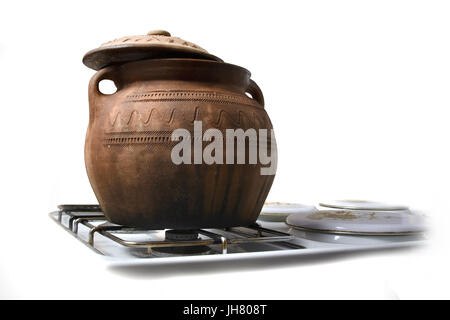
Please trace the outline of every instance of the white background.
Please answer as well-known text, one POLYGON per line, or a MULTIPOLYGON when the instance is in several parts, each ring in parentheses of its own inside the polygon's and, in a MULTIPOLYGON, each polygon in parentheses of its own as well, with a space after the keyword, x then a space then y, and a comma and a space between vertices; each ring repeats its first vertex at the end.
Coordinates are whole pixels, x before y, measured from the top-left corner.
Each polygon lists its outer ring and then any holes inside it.
POLYGON ((7 298, 324 298, 450 298, 449 205, 450 178, 449 123, 450 94, 450 5, 444 1, 165 1, 110 1, 66 2, 58 1, 2 1, 0 5, 0 81, 1 129, 0 298, 7 298), (198 44, 225 61, 247 67, 264 92, 268 112, 272 119, 278 142, 280 167, 268 200, 314 204, 323 199, 360 198, 402 203, 427 212, 434 224, 430 245, 427 249, 312 259, 274 261, 269 264, 250 263, 193 265, 184 267, 170 266, 132 270, 108 268, 104 262, 50 221, 46 214, 61 203, 96 203, 84 169, 83 148, 88 117, 87 84, 94 72, 80 63, 84 53, 104 42, 126 35, 144 34, 151 29, 165 29, 175 35, 198 44), (15 226, 21 231, 17 236, 13 230, 15 226))

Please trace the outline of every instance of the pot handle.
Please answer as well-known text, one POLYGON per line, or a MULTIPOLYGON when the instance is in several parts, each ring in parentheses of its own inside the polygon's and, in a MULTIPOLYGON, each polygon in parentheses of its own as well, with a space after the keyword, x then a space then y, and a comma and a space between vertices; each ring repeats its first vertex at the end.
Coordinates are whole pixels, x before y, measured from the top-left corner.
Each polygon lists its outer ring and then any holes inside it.
POLYGON ((95 110, 98 106, 100 104, 100 100, 104 97, 110 96, 114 94, 105 94, 101 93, 99 89, 99 85, 100 81, 107 79, 113 81, 117 89, 116 93, 120 88, 120 84, 118 83, 118 79, 116 69, 111 66, 102 69, 96 72, 91 78, 89 83, 88 94, 90 113, 90 119, 93 120, 95 115, 95 110))
POLYGON ((104 94, 99 91, 99 82, 106 79, 114 82, 117 88, 117 92, 119 89, 118 83, 117 81, 116 70, 114 67, 110 66, 102 69, 96 72, 92 77, 89 83, 89 97, 94 96, 106 96, 110 94, 104 94))
POLYGON ((251 79, 248 87, 246 90, 247 93, 251 94, 252 98, 255 99, 264 109, 264 97, 262 92, 258 85, 257 86, 256 82, 251 79))

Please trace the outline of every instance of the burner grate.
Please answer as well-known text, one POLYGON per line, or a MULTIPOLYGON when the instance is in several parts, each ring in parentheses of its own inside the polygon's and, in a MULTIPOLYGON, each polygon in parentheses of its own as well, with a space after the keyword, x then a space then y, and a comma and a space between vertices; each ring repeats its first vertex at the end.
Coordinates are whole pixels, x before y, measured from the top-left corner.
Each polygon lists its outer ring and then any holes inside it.
POLYGON ((191 230, 202 236, 197 239, 193 240, 175 240, 161 239, 141 240, 129 240, 124 236, 140 233, 151 233, 155 231, 126 227, 108 222, 98 205, 58 205, 59 211, 50 213, 50 217, 69 232, 92 249, 99 253, 104 254, 96 245, 96 235, 100 235, 123 247, 136 249, 140 250, 145 249, 148 257, 155 257, 152 254, 152 249, 159 248, 165 248, 211 246, 219 246, 220 250, 215 254, 228 254, 230 245, 265 244, 275 244, 279 247, 278 250, 295 249, 304 249, 303 246, 293 243, 295 237, 286 233, 261 227, 257 224, 245 227, 237 227, 221 229, 203 229, 191 230), (79 235, 80 224, 88 229, 88 236, 87 240, 82 239, 79 235))

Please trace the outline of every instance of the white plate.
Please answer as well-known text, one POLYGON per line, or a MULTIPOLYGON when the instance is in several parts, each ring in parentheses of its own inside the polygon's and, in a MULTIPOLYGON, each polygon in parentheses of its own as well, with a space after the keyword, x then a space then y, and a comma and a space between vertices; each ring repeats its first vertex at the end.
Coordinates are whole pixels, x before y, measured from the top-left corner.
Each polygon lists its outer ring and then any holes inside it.
POLYGON ((285 223, 294 228, 309 231, 314 231, 343 234, 368 235, 402 235, 422 232, 426 229, 424 217, 407 211, 375 211, 363 210, 359 211, 355 210, 320 210, 314 213, 305 214, 301 213, 288 216, 285 223))
POLYGON ((406 210, 410 209, 407 206, 387 204, 379 202, 362 200, 333 200, 335 201, 320 202, 320 206, 324 207, 340 209, 359 210, 366 210, 387 211, 406 210))
POLYGON ((342 244, 349 245, 360 245, 385 244, 398 242, 415 241, 425 240, 424 233, 413 233, 401 236, 397 235, 365 235, 343 234, 338 234, 321 232, 300 230, 293 227, 286 231, 291 234, 301 238, 319 242, 324 243, 342 244))
POLYGON ((287 217, 292 214, 296 214, 301 213, 311 214, 317 211, 317 210, 314 206, 308 205, 289 203, 273 202, 269 202, 264 204, 259 219, 266 221, 279 222, 284 222, 287 217))

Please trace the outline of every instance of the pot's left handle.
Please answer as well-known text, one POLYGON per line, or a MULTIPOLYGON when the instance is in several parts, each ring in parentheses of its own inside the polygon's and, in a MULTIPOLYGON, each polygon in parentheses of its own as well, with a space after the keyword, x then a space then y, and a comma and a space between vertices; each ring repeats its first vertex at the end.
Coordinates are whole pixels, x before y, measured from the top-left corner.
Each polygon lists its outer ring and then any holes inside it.
POLYGON ((90 122, 94 119, 96 110, 102 102, 106 96, 107 97, 114 94, 103 94, 99 89, 99 85, 100 81, 105 80, 109 80, 113 81, 118 91, 120 87, 120 83, 119 82, 116 68, 111 66, 102 69, 98 71, 94 74, 90 80, 89 84, 88 93, 90 113, 90 122))

